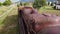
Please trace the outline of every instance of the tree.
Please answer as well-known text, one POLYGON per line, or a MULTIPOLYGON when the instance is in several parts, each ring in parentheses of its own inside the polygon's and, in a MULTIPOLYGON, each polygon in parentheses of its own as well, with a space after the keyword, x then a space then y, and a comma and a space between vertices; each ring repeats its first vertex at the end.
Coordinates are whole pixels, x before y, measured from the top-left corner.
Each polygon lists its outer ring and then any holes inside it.
POLYGON ((48 2, 48 6, 50 3, 51 2, 48 2))
POLYGON ((34 9, 35 8, 39 8, 38 9, 41 7, 46 5, 46 0, 35 0, 33 4, 34 9))
POLYGON ((3 4, 4 5, 10 5, 11 3, 11 1, 10 0, 6 0, 3 4))
POLYGON ((51 6, 53 6, 53 2, 52 1, 51 6))
POLYGON ((30 3, 26 2, 25 1, 24 6, 29 5, 29 4, 30 3))
POLYGON ((22 2, 20 2, 21 7, 22 6, 22 2))
POLYGON ((1 1, 0 3, 0 7, 2 5, 1 1))

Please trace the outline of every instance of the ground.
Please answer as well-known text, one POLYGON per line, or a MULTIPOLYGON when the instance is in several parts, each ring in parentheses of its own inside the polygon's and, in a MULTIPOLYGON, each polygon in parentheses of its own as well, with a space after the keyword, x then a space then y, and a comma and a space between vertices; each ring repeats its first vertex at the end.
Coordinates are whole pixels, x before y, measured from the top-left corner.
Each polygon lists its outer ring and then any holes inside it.
POLYGON ((45 7, 41 7, 39 11, 39 13, 44 13, 49 14, 56 15, 60 16, 60 10, 56 10, 52 8, 54 7, 50 6, 43 6, 45 7))
POLYGON ((0 15, 5 12, 5 11, 9 8, 5 6, 1 6, 0 9, 0 15))
MULTIPOLYGON (((18 14, 17 7, 14 7, 16 8, 12 8, 14 9, 10 11, 12 12, 8 13, 1 18, 0 19, 0 34, 19 34, 18 29, 18 21, 17 17, 18 19, 18 14)), ((44 13, 55 14, 60 16, 60 10, 55 10, 50 6, 46 6, 39 9, 41 10, 37 11, 40 13, 44 13)), ((4 9, 4 6, 3 9, 0 10, 0 15, 4 14, 3 13, 3 11, 7 11, 5 10, 8 8, 4 9), (2 13, 1 14, 1 12, 2 12, 2 13)))
POLYGON ((3 17, 2 18, 0 21, 0 34, 19 34, 18 30, 18 26, 17 15, 18 17, 17 7, 16 7, 12 10, 11 11, 9 14, 8 13, 6 18, 5 16, 3 17), (4 18, 4 19, 3 20, 3 18, 4 18), (2 22, 1 23, 1 21, 2 21, 2 22))

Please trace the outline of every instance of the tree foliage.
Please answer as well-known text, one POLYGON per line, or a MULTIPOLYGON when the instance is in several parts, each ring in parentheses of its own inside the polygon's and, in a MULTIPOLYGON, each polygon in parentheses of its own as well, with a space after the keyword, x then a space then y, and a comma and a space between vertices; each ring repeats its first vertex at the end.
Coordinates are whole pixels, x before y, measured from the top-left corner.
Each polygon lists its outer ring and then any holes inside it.
POLYGON ((24 6, 29 5, 29 4, 30 3, 26 2, 25 1, 24 6))
POLYGON ((22 6, 22 2, 20 2, 21 7, 22 6))
POLYGON ((35 0, 33 4, 34 9, 35 8, 39 8, 38 9, 41 7, 46 5, 46 0, 35 0))
POLYGON ((29 2, 20 2, 20 6, 25 5, 23 6, 29 5, 29 2))
POLYGON ((2 5, 1 1, 0 3, 0 7, 2 5))
POLYGON ((11 3, 11 1, 9 0, 4 0, 6 1, 2 4, 5 5, 10 5, 11 3))

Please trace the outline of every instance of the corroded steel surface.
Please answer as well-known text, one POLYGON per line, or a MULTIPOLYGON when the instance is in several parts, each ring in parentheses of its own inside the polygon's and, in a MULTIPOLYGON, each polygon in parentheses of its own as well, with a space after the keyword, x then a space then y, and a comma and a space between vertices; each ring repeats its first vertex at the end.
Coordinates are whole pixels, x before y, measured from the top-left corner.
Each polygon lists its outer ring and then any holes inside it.
MULTIPOLYGON (((51 34, 55 33, 56 34, 56 32, 60 30, 59 28, 60 27, 60 21, 60 17, 55 15, 47 14, 39 14, 36 9, 34 9, 30 7, 22 7, 18 9, 21 14, 22 17, 24 21, 27 28, 27 30, 29 33, 30 34, 34 34, 32 33, 37 34, 51 34), (56 30, 54 30, 55 27, 56 30), (58 28, 57 26, 58 26, 59 26, 58 28), (45 31, 46 31, 46 32, 45 33, 45 31)), ((58 34, 60 34, 59 32, 58 34)))

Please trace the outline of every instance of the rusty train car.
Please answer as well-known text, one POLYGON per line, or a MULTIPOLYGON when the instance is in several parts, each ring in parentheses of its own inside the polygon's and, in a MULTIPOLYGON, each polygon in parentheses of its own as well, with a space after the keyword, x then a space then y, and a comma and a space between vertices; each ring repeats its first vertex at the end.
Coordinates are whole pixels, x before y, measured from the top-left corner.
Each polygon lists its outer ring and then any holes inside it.
POLYGON ((19 7, 18 10, 18 18, 19 30, 20 34, 60 34, 60 17, 55 15, 47 14, 39 14, 37 10, 31 7, 19 7))

